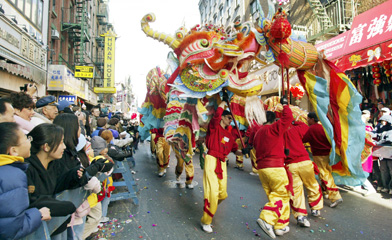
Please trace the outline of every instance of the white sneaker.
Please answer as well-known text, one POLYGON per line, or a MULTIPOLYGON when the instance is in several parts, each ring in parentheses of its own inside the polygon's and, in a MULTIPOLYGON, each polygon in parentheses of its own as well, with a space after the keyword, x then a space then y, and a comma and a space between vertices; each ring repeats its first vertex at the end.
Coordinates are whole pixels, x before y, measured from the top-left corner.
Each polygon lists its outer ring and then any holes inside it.
POLYGON ((211 228, 211 224, 205 224, 201 223, 201 226, 204 232, 208 233, 212 233, 213 231, 212 226, 211 228))
POLYGON ((177 176, 176 178, 176 182, 177 180, 179 183, 180 179, 180 176, 177 176))
POLYGON ((321 214, 320 210, 311 210, 311 215, 316 217, 321 215, 321 214))
POLYGON ((159 178, 160 177, 163 177, 165 175, 166 171, 166 169, 163 171, 158 173, 159 178))
POLYGON ((253 176, 258 176, 258 173, 252 172, 248 173, 253 176))
POLYGON ((377 187, 377 190, 375 191, 380 192, 382 189, 382 187, 377 187))
POLYGON ((301 215, 297 217, 297 225, 301 226, 302 227, 310 227, 310 223, 307 218, 308 217, 304 216, 301 215))
POLYGON ((290 230, 289 226, 284 227, 286 228, 280 229, 275 229, 275 234, 279 236, 285 235, 284 234, 289 232, 290 230))
POLYGON ((382 188, 381 191, 383 193, 387 193, 389 190, 386 188, 382 188))
POLYGON ((332 203, 330 205, 331 208, 335 208, 337 205, 342 203, 343 201, 343 199, 341 198, 332 203))
POLYGON ((191 189, 195 188, 194 187, 194 186, 191 182, 190 184, 186 184, 186 188, 191 189))
POLYGON ((267 235, 274 239, 276 238, 275 233, 274 233, 272 225, 271 225, 267 223, 263 220, 259 218, 258 217, 257 222, 258 224, 263 230, 267 235))
POLYGON ((392 189, 390 190, 389 191, 389 195, 392 195, 392 189))
POLYGON ((105 223, 109 221, 111 219, 107 217, 102 217, 100 221, 100 223, 105 223))

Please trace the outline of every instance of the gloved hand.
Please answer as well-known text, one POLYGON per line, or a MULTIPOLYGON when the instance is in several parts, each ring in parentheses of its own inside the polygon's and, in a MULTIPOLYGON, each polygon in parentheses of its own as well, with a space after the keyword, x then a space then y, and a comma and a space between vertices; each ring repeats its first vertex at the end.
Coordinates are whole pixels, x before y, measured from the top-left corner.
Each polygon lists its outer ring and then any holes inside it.
POLYGON ((99 172, 106 172, 110 170, 114 165, 113 163, 106 159, 102 158, 101 159, 95 160, 85 169, 89 174, 90 176, 94 176, 99 172))
POLYGON ((251 147, 248 146, 248 147, 242 149, 242 154, 245 155, 249 155, 250 154, 250 150, 253 148, 251 147))
POLYGON ((227 91, 223 91, 222 94, 222 100, 226 102, 228 105, 229 103, 229 97, 227 91))
POLYGON ((286 97, 284 96, 283 95, 280 99, 280 103, 283 105, 287 105, 288 103, 288 101, 286 97))

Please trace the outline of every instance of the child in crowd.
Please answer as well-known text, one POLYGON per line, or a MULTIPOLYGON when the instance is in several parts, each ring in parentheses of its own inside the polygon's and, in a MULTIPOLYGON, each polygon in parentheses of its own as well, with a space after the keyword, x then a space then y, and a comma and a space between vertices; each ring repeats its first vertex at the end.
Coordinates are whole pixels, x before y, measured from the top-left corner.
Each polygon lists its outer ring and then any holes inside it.
POLYGON ((26 236, 39 228, 43 220, 47 221, 51 219, 50 210, 45 207, 39 209, 35 208, 27 209, 29 206, 26 171, 28 164, 24 164, 24 158, 30 157, 31 138, 27 138, 19 127, 17 123, 9 122, 0 123, 0 206, 2 206, 0 209, 0 239, 18 239, 26 236))

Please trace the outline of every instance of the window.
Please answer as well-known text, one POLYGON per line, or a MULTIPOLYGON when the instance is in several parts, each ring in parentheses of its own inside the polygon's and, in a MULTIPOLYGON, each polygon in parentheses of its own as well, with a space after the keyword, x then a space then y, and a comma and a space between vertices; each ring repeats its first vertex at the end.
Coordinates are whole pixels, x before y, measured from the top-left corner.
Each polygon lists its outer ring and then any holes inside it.
MULTIPOLYGON (((15 6, 20 13, 24 15, 24 17, 30 21, 30 23, 36 27, 41 30, 42 28, 43 8, 43 0, 14 0, 10 1, 10 3, 15 6)), ((53 8, 54 10, 55 2, 57 1, 52 1, 53 3, 53 8)))
POLYGON ((254 0, 253 2, 252 0, 250 7, 251 5, 251 13, 252 15, 256 13, 257 11, 257 2, 256 1, 258 0, 254 0))

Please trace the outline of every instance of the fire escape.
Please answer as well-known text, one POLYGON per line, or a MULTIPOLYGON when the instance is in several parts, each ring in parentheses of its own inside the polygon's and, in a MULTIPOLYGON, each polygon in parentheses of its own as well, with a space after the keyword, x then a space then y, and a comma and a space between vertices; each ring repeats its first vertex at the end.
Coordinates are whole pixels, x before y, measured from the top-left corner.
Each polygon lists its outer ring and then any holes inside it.
POLYGON ((87 2, 90 0, 77 0, 73 8, 62 8, 62 18, 61 31, 68 33, 69 40, 73 43, 74 65, 86 65, 86 43, 90 42, 91 36, 90 38, 89 32, 91 27, 89 23, 90 18, 87 6, 87 2))
POLYGON ((356 8, 357 4, 355 0, 307 0, 313 12, 313 21, 308 29, 309 29, 307 41, 312 42, 318 39, 328 39, 350 29, 352 21, 356 14, 356 8))

